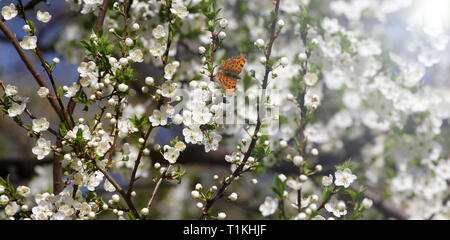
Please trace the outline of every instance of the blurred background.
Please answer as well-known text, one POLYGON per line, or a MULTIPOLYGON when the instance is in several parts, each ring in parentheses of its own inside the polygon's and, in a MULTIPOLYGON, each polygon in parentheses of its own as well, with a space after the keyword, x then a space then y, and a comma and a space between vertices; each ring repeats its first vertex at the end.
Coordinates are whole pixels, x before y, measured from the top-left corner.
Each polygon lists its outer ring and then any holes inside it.
MULTIPOLYGON (((382 48, 394 52, 403 58, 419 62, 425 66, 421 84, 444 89, 449 89, 450 65, 449 31, 450 23, 450 1, 442 0, 360 0, 356 1, 308 0, 282 0, 282 15, 289 12, 289 7, 305 3, 311 13, 321 17, 337 18, 340 24, 378 40, 382 48), (416 34, 419 30, 426 34, 416 34)), ((45 59, 60 58, 62 62, 54 69, 54 77, 59 85, 70 85, 78 79, 77 67, 85 55, 78 41, 88 38, 90 31, 96 20, 93 14, 83 15, 76 11, 70 1, 48 1, 50 5, 40 1, 28 15, 37 23, 34 12, 38 9, 50 12, 53 18, 49 23, 37 26, 39 43, 45 59)), ((227 175, 230 170, 229 164, 224 161, 224 156, 229 153, 230 149, 222 145, 217 151, 205 153, 203 146, 189 145, 178 161, 189 175, 179 184, 173 183, 164 183, 151 216, 152 219, 189 219, 196 218, 199 212, 190 196, 191 191, 197 182, 212 183, 212 174, 227 175)), ((32 189, 51 190, 52 184, 51 166, 52 156, 38 161, 31 151, 35 141, 9 117, 5 116, 0 122, 0 176, 5 177, 9 174, 14 185, 28 184, 32 189)), ((251 28, 252 19, 264 18, 270 13, 271 1, 262 4, 260 0, 232 0, 218 2, 224 9, 222 14, 231 21, 227 35, 237 37, 225 43, 222 54, 232 56, 244 52, 248 54, 250 61, 256 61, 255 50, 252 50, 254 40, 258 37, 266 37, 264 32, 251 28)), ((286 161, 280 161, 266 172, 245 177, 249 178, 257 176, 259 184, 255 186, 248 181, 239 181, 233 184, 232 191, 240 193, 238 202, 219 201, 215 207, 226 211, 230 219, 261 219, 258 208, 266 195, 275 175, 281 172, 296 174, 296 169, 286 161)), ((20 59, 12 45, 4 35, 0 32, 0 81, 18 86, 22 95, 30 96, 29 108, 40 116, 46 116, 54 129, 58 129, 58 118, 46 101, 41 99, 35 94, 38 86, 20 59)), ((342 139, 343 147, 336 151, 321 154, 317 162, 324 166, 324 171, 313 181, 320 182, 321 176, 333 173, 333 165, 341 163, 350 158, 357 162, 363 159, 361 150, 365 145, 375 142, 373 132, 366 130, 356 138, 350 137, 342 139)), ((182 62, 199 61, 197 50, 201 43, 197 36, 186 36, 178 40, 172 55, 182 62)), ((161 74, 160 66, 150 61, 134 65, 136 81, 134 88, 140 89, 144 78, 161 74)), ((144 206, 155 185, 151 180, 155 170, 149 170, 149 177, 138 181, 137 186, 137 206, 144 206)), ((335 103, 336 93, 325 90, 323 99, 327 99, 319 109, 317 118, 330 119, 333 113, 338 108, 335 103)), ((171 129, 159 128, 153 137, 153 144, 166 144, 177 135, 182 139, 181 128, 175 127, 171 129)), ((366 218, 385 219, 397 217, 388 209, 377 206, 366 218)), ((23 19, 17 18, 6 23, 20 40, 25 34, 22 29, 23 19)), ((448 138, 450 133, 446 119, 441 128, 443 154, 449 152, 448 138)), ((370 193, 373 198, 383 198, 385 186, 380 182, 371 186, 370 193)), ((95 112, 84 112, 77 106, 74 116, 90 119, 95 112)), ((146 102, 145 96, 137 95, 132 101, 137 104, 146 102)), ((154 154, 150 156, 151 163, 164 161, 160 155, 154 154)), ((126 183, 121 174, 114 174, 122 185, 126 183)), ((98 193, 109 199, 111 194, 100 189, 98 193)), ((29 54, 36 66, 40 65, 38 59, 29 54)), ((132 10, 137 10, 139 1, 134 0, 132 10)), ((1 1, 0 8, 11 3, 9 1, 1 1)), ((283 36, 289 36, 291 32, 282 32, 283 36)), ((368 177, 359 176, 363 182, 368 177)), ((389 53, 385 52, 385 57, 389 59, 389 53)), ((45 75, 42 67, 38 69, 45 75)))

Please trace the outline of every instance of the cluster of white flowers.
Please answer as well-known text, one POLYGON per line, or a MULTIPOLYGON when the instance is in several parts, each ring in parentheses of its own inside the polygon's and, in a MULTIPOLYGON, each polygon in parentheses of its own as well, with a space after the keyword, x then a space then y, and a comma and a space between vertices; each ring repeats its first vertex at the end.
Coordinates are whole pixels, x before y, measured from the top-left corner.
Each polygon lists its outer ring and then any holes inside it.
POLYGON ((82 193, 78 190, 75 198, 73 198, 70 191, 64 191, 57 195, 46 193, 36 195, 34 198, 36 206, 31 209, 31 219, 40 220, 62 220, 85 219, 90 219, 94 218, 99 210, 101 210, 101 207, 98 202, 88 202, 82 197, 82 193))
POLYGON ((163 155, 166 160, 171 164, 175 164, 180 154, 180 152, 184 151, 186 148, 185 142, 179 141, 173 146, 165 145, 163 148, 164 153, 163 155))
MULTIPOLYGON (((435 82, 437 87, 423 83, 427 73, 432 78, 433 71, 429 68, 440 63, 444 49, 448 48, 449 34, 426 25, 423 18, 413 17, 407 21, 406 34, 410 35, 410 44, 403 45, 408 52, 416 54, 417 59, 405 56, 401 53, 388 52, 389 59, 398 69, 395 74, 380 70, 383 64, 378 56, 382 53, 380 43, 371 39, 363 38, 359 24, 354 25, 354 30, 344 29, 334 20, 322 20, 322 28, 331 35, 338 31, 349 40, 350 55, 339 46, 333 50, 328 47, 321 46, 321 37, 317 37, 323 56, 330 58, 325 66, 325 86, 331 90, 339 90, 343 93, 342 101, 346 109, 335 114, 325 127, 326 134, 320 133, 320 128, 315 128, 314 131, 325 137, 320 139, 322 150, 331 150, 330 143, 349 135, 348 129, 352 131, 352 138, 362 137, 362 126, 370 129, 375 137, 374 143, 368 143, 361 150, 366 169, 366 176, 371 184, 380 184, 385 178, 384 170, 389 161, 395 158, 394 164, 398 171, 392 179, 388 180, 393 203, 403 209, 413 218, 447 218, 450 209, 445 204, 446 177, 436 172, 446 171, 446 159, 442 159, 443 147, 434 137, 441 134, 442 122, 450 116, 447 110, 450 103, 447 90, 439 87, 439 82, 435 82), (411 118, 426 113, 426 115, 416 121, 416 125, 412 131, 395 134, 393 138, 387 138, 384 134, 395 128, 402 128, 407 125, 411 118), (411 164, 411 159, 417 159, 419 165, 411 164), (433 206, 426 209, 421 206, 433 206)), ((387 29, 384 20, 385 16, 410 5, 410 1, 383 1, 381 8, 368 1, 337 1, 329 6, 337 14, 344 14, 348 20, 356 22, 362 19, 361 10, 376 9, 375 17, 381 20, 379 29, 387 29)), ((436 72, 437 81, 442 73, 436 72)), ((398 39, 390 39, 386 41, 398 41, 398 39)), ((324 43, 331 41, 324 38, 324 43)))
POLYGON ((183 19, 187 16, 188 16, 189 12, 188 12, 186 7, 184 4, 183 0, 173 0, 172 3, 170 10, 171 12, 180 18, 183 19))
POLYGON ((324 205, 326 206, 324 206, 327 211, 333 213, 334 216, 337 217, 345 216, 347 213, 346 205, 344 201, 340 200, 335 199, 337 198, 332 198, 329 202, 324 205))
MULTIPOLYGON (((348 167, 322 177, 322 188, 330 191, 341 189, 348 191, 353 182, 366 179, 369 187, 383 184, 392 197, 389 201, 406 212, 412 218, 450 218, 450 203, 446 200, 450 175, 450 162, 444 140, 439 139, 450 116, 450 95, 445 85, 447 80, 439 75, 448 76, 448 51, 450 36, 442 26, 428 24, 420 14, 407 19, 404 30, 411 38, 399 51, 390 50, 393 37, 379 31, 386 28, 388 16, 411 5, 412 1, 392 0, 377 1, 363 0, 335 0, 316 12, 330 14, 307 27, 307 42, 300 41, 298 16, 304 14, 302 8, 309 5, 309 0, 282 0, 280 7, 280 16, 276 23, 278 34, 270 59, 265 56, 268 43, 265 14, 248 14, 238 19, 226 8, 221 11, 217 32, 206 31, 208 22, 203 14, 187 10, 201 1, 171 0, 170 5, 165 1, 132 1, 128 15, 128 36, 120 37, 122 18, 115 18, 123 9, 124 0, 116 2, 105 18, 104 28, 109 29, 108 36, 119 36, 121 50, 115 49, 100 63, 97 59, 85 60, 84 51, 78 51, 67 43, 86 38, 96 45, 101 39, 93 33, 75 24, 65 27, 56 48, 66 61, 78 64, 79 81, 62 87, 64 98, 88 98, 89 104, 100 106, 101 112, 91 120, 79 119, 67 127, 61 147, 55 147, 46 135, 51 125, 45 117, 32 119, 27 127, 36 139, 32 152, 40 161, 52 152, 61 156, 65 175, 70 183, 94 191, 102 185, 107 192, 116 192, 115 188, 96 167, 119 172, 126 176, 139 163, 135 177, 149 177, 151 165, 149 145, 167 161, 152 165, 161 174, 175 164, 188 143, 203 145, 205 152, 217 151, 221 142, 229 153, 224 158, 233 171, 241 164, 252 139, 258 112, 256 104, 266 65, 277 59, 268 77, 268 96, 264 106, 278 108, 271 120, 280 120, 278 128, 267 127, 263 120, 264 144, 273 154, 261 159, 249 156, 243 171, 260 164, 269 167, 285 159, 301 170, 299 176, 275 176, 287 186, 279 198, 267 196, 258 209, 264 217, 275 214, 282 201, 289 201, 287 208, 298 210, 298 192, 302 188, 301 211, 293 219, 327 219, 347 217, 351 205, 332 195, 322 207, 327 211, 318 212, 320 204, 318 186, 311 186, 309 179, 322 170, 322 165, 309 166, 308 173, 302 172, 304 165, 324 153, 347 150, 346 142, 373 137, 373 141, 366 143, 359 150, 364 177, 357 177, 348 167), (235 93, 245 91, 246 101, 223 100, 223 95, 218 83, 212 82, 214 72, 208 72, 209 60, 213 38, 231 50, 251 39, 243 79, 239 81, 235 93), (115 76, 144 61, 164 70, 162 77, 146 77, 144 86, 141 82, 131 83, 115 76), (145 128, 169 127, 173 124, 182 125, 182 139, 160 147, 152 138, 144 139, 145 128), (305 149, 303 157, 293 146, 298 133, 300 116, 308 116, 304 129, 305 149), (150 102, 130 104, 139 84, 143 95, 152 93, 155 108, 150 108, 150 102), (186 57, 178 52, 184 48, 193 53, 191 41, 200 42, 198 49, 201 61, 186 57), (170 32, 179 26, 180 35, 200 32, 195 40, 179 43, 178 33, 170 32), (230 124, 223 114, 236 111, 237 122, 230 124), (161 22, 160 13, 162 8, 168 11, 170 22, 161 22), (302 99, 296 98, 294 88, 300 89, 298 81, 302 82, 302 99), (321 114, 315 121, 309 121, 313 114, 321 114), (372 26, 364 26, 364 20, 369 18, 372 26), (253 31, 225 32, 248 28, 253 31), (178 110, 181 99, 184 105, 178 110)), ((86 219, 94 217, 100 209, 100 202, 88 203, 77 194, 76 201, 65 191, 57 196, 46 193, 35 196, 37 206, 32 209, 31 219, 86 219)), ((28 98, 20 96, 17 86, 7 85, 3 91, 8 100, 5 109, 8 116, 19 122, 23 113, 32 114, 27 111, 28 98)), ((1 217, 11 217, 27 209, 4 192, 4 186, 0 186, 1 217)), ((22 28, 26 34, 19 42, 24 50, 36 50, 38 40, 32 25, 25 24, 22 28)), ((84 15, 96 12, 104 0, 67 1, 84 15)), ((14 3, 3 7, 1 13, 4 20, 14 19, 19 13, 14 3)), ((248 9, 272 9, 272 2, 249 1, 248 9)), ((38 10, 36 16, 39 22, 46 23, 52 20, 51 13, 38 10)), ((42 87, 36 92, 39 97, 52 99, 49 89, 42 87)), ((191 195, 194 199, 202 199, 202 186, 197 184, 191 195)), ((17 188, 19 195, 30 197, 30 189, 24 186, 17 188)), ((372 207, 372 200, 365 198, 360 206, 365 209, 372 207)), ((219 48, 215 59, 230 58, 219 48)), ((234 192, 227 199, 235 202, 240 195, 234 192)), ((123 218, 123 210, 114 209, 114 213, 123 218)), ((223 220, 227 215, 221 211, 216 217, 223 220)), ((119 195, 112 195, 114 204, 120 200, 119 195)), ((196 206, 202 210, 205 204, 198 202, 196 206)), ((141 213, 146 216, 150 209, 144 208, 141 213)), ((185 194, 187 187, 177 190, 185 194)), ((210 190, 216 192, 217 186, 213 185, 210 190)), ((51 66, 59 64, 57 57, 51 66)))
POLYGON ((79 1, 65 0, 68 2, 73 2, 73 3, 83 7, 81 11, 82 14, 87 14, 96 10, 99 6, 103 4, 103 0, 87 0, 79 1))
POLYGON ((30 101, 28 97, 23 96, 19 95, 19 90, 16 86, 12 85, 7 85, 5 88, 5 95, 12 99, 12 101, 11 105, 8 109, 8 116, 13 118, 19 116, 24 112, 26 108, 26 104, 30 101))
POLYGON ((215 83, 202 81, 191 81, 189 84, 188 100, 185 104, 182 114, 184 127, 183 134, 187 143, 198 144, 204 144, 206 152, 217 150, 219 143, 222 139, 221 135, 216 130, 205 130, 207 125, 213 124, 217 119, 223 117, 218 113, 221 113, 222 103, 206 105, 207 101, 214 101, 218 91, 221 97, 220 89, 217 89, 215 83))

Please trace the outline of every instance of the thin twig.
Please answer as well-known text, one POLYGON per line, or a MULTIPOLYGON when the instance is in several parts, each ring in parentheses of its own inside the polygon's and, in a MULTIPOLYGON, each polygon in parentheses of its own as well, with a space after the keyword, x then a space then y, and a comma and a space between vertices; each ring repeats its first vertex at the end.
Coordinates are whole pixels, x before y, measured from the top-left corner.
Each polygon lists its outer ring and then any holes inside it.
MULTIPOLYGON (((151 206, 160 187, 162 182, 166 176, 167 173, 172 165, 169 165, 167 168, 161 175, 157 182, 153 191, 150 199, 147 205, 147 209, 149 209, 150 211, 151 206)), ((146 216, 144 216, 143 220, 145 220, 146 216)))
POLYGON ((102 168, 94 161, 95 164, 97 168, 98 169, 103 173, 108 180, 115 188, 119 193, 125 201, 132 212, 135 218, 139 219, 141 218, 135 207, 133 201, 132 203, 131 197, 126 194, 126 193, 112 176, 107 171, 102 168))
MULTIPOLYGON (((52 71, 48 66, 41 53, 39 49, 39 41, 36 42, 36 47, 34 51, 40 61, 42 66, 47 74, 50 80, 52 87, 53 90, 62 112, 65 119, 70 130, 71 128, 72 130, 72 122, 71 117, 70 117, 65 109, 63 102, 62 104, 61 96, 57 96, 57 87, 55 81, 53 77, 52 71)), ((26 24, 28 20, 22 1, 23 0, 19 0, 20 9, 22 12, 23 18, 26 24)))
MULTIPOLYGON (((0 23, 0 28, 5 35, 10 41, 13 45, 24 63, 29 71, 33 76, 40 87, 43 87, 48 88, 48 87, 41 75, 40 76, 39 72, 35 67, 25 52, 21 47, 16 37, 15 36, 1 20, 0 23)), ((50 104, 54 110, 61 120, 62 121, 64 121, 64 116, 56 101, 54 96, 50 94, 50 97, 47 98, 50 104)))
MULTIPOLYGON (((102 6, 100 7, 99 16, 97 19, 97 20, 94 31, 97 33, 100 29, 102 29, 104 23, 104 19, 106 15, 106 13, 108 9, 109 0, 104 0, 102 6)), ((78 97, 81 92, 81 87, 80 89, 74 96, 70 98, 68 103, 67 106, 67 110, 69 114, 73 114, 76 104, 77 103, 73 100, 76 99, 78 97)), ((81 78, 80 75, 77 80, 77 83, 79 83, 81 78)), ((86 57, 83 61, 87 61, 86 57)))
MULTIPOLYGON (((307 109, 305 105, 305 100, 306 88, 303 88, 299 98, 301 100, 299 104, 300 113, 299 130, 299 138, 298 140, 299 144, 299 148, 298 150, 299 154, 304 160, 299 167, 299 174, 302 175, 303 173, 303 168, 307 161, 305 154, 305 146, 306 140, 304 134, 305 124, 305 120, 307 112, 307 109)), ((308 64, 309 59, 311 54, 310 50, 306 51, 307 58, 302 64, 302 75, 305 76, 307 72, 308 64)), ((302 211, 301 203, 302 195, 302 188, 300 187, 297 192, 297 200, 298 214, 302 211)), ((307 31, 301 35, 303 43, 305 47, 307 43, 307 31)))
POLYGON ((109 0, 103 0, 103 3, 101 7, 100 5, 100 8, 96 24, 94 30, 96 32, 97 32, 101 29, 102 29, 104 21, 107 11, 109 3, 109 0))
MULTIPOLYGON (((247 161, 256 145, 257 139, 258 139, 257 135, 260 129, 261 125, 261 102, 257 107, 257 112, 258 116, 257 121, 252 139, 247 151, 241 163, 235 170, 229 179, 223 182, 221 187, 216 193, 213 198, 207 200, 204 208, 201 215, 197 218, 200 220, 208 215, 209 210, 212 206, 219 198, 223 197, 224 192, 234 179, 240 175, 247 161)), ((268 78, 269 74, 272 70, 269 59, 270 59, 273 44, 276 37, 275 31, 279 8, 280 0, 277 0, 275 4, 275 15, 271 25, 270 32, 270 40, 266 54, 265 53, 267 61, 265 65, 265 73, 262 85, 263 95, 260 101, 264 101, 265 97, 264 97, 268 82, 268 78)))

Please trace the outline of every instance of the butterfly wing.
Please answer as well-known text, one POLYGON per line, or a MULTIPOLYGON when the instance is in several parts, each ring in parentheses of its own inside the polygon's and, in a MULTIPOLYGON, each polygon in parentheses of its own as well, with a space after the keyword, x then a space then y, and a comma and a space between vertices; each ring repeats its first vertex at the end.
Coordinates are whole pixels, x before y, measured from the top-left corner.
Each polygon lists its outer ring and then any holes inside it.
POLYGON ((228 96, 232 95, 235 89, 237 80, 227 76, 221 71, 219 71, 216 76, 219 81, 224 89, 226 89, 226 92, 228 96))
POLYGON ((238 57, 233 57, 223 62, 222 63, 219 67, 220 70, 229 71, 235 73, 236 75, 240 73, 241 72, 246 61, 246 56, 242 55, 238 57))
POLYGON ((242 55, 238 57, 234 57, 225 61, 219 66, 219 70, 217 74, 217 77, 219 81, 226 90, 228 96, 232 95, 236 87, 236 85, 239 73, 241 72, 246 61, 246 56, 242 55))
POLYGON ((246 61, 246 56, 242 55, 238 57, 232 57, 233 65, 231 70, 235 71, 238 75, 241 72, 246 61))

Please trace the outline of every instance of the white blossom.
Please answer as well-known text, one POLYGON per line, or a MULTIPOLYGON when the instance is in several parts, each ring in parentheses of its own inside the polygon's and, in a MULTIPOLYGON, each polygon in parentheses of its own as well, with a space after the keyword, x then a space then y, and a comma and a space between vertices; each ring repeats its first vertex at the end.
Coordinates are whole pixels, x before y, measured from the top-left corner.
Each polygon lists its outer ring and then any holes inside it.
POLYGON ((346 188, 348 188, 353 181, 357 179, 356 175, 352 174, 351 170, 348 168, 347 168, 342 171, 339 170, 335 172, 335 185, 338 186, 343 186, 346 188))
POLYGON ((19 104, 15 102, 13 102, 11 106, 8 110, 8 116, 10 117, 14 117, 18 116, 22 114, 26 107, 26 105, 25 103, 19 104))
POLYGON ((32 124, 33 131, 37 132, 41 132, 46 131, 49 127, 49 123, 45 117, 37 119, 33 119, 32 124))
POLYGON ((37 41, 37 37, 35 36, 24 36, 22 40, 21 42, 20 40, 20 45, 23 49, 27 50, 31 50, 36 48, 37 41))
POLYGON ((153 36, 157 39, 166 37, 166 32, 164 26, 160 25, 157 25, 157 27, 155 27, 152 31, 153 36))
POLYGON ((269 196, 268 195, 265 199, 265 201, 259 206, 259 210, 264 217, 274 214, 278 207, 278 200, 277 198, 273 198, 269 196))
POLYGON ((18 88, 16 86, 12 85, 10 85, 8 84, 5 89, 5 94, 8 96, 13 96, 18 94, 18 88))
POLYGON ((11 4, 3 7, 1 12, 2 16, 5 20, 10 20, 17 16, 18 12, 14 4, 12 2, 11 4))
POLYGON ((52 16, 51 15, 49 12, 43 12, 39 10, 37 12, 37 19, 41 22, 46 23, 50 21, 52 16))
POLYGON ((41 137, 37 140, 36 144, 32 149, 33 154, 37 155, 37 159, 40 160, 50 153, 51 149, 51 141, 41 137))
POLYGON ((171 12, 179 17, 179 18, 184 19, 189 13, 187 10, 186 5, 185 7, 182 0, 174 0, 170 9, 171 12))

